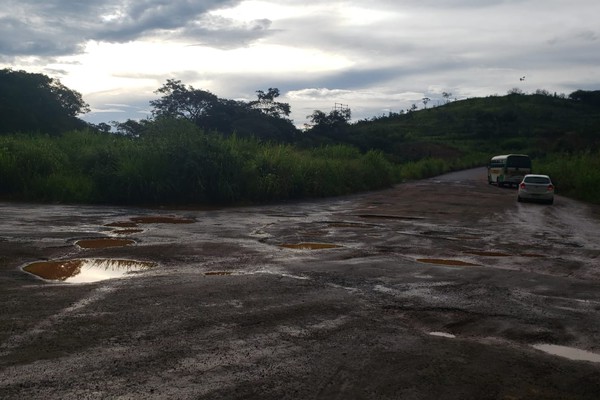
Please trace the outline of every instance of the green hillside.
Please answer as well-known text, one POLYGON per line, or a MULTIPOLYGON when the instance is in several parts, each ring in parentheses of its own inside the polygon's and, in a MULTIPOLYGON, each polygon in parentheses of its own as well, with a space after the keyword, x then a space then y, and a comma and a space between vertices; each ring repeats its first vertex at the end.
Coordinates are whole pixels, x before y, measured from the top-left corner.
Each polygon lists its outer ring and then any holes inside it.
MULTIPOLYGON (((457 152, 484 152, 488 153, 525 152, 535 157, 542 157, 549 153, 577 152, 597 149, 600 144, 600 105, 592 99, 577 99, 539 94, 534 95, 512 94, 511 95, 469 99, 450 103, 437 107, 361 121, 349 127, 346 140, 363 149, 370 147, 380 148, 401 161, 418 159, 428 154, 444 157, 451 156, 457 152)), ((600 98, 600 92, 585 92, 594 93, 600 98)))

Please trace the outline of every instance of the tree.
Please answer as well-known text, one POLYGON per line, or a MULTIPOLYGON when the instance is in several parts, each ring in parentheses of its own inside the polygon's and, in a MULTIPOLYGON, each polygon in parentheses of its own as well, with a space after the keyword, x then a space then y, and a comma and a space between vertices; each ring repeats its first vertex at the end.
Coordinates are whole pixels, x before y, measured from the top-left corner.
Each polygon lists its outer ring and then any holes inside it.
POLYGON ((431 99, 427 97, 423 97, 425 98, 422 98, 422 102, 423 102, 425 110, 427 107, 427 105, 430 100, 431 99))
POLYGON ((208 91, 200 90, 190 86, 186 87, 180 80, 168 79, 166 83, 155 92, 164 96, 157 100, 150 101, 150 105, 154 107, 153 116, 158 117, 167 117, 184 118, 189 120, 200 126, 203 118, 208 116, 219 100, 217 96, 208 91))
POLYGON ((345 130, 345 128, 349 126, 349 121, 351 118, 351 110, 347 107, 342 108, 337 108, 331 111, 327 114, 320 110, 315 110, 312 114, 306 117, 310 120, 310 124, 306 125, 308 132, 322 134, 328 136, 337 136, 345 130))
POLYGON ((256 91, 258 98, 258 100, 250 102, 249 105, 252 107, 260 110, 267 115, 279 118, 283 116, 289 116, 291 109, 289 103, 276 102, 275 98, 279 97, 280 93, 278 88, 269 88, 267 92, 260 90, 256 91))
POLYGON ((215 95, 207 91, 196 89, 191 86, 186 86, 179 80, 170 79, 154 93, 163 94, 160 99, 149 102, 154 107, 152 114, 155 119, 172 118, 187 119, 205 131, 215 131, 225 135, 236 134, 241 137, 252 136, 263 139, 289 142, 294 140, 297 129, 288 118, 280 118, 281 114, 288 115, 290 111, 288 104, 273 101, 279 94, 278 89, 270 88, 267 93, 258 90, 259 100, 251 103, 219 98, 215 95))
POLYGON ((152 122, 149 120, 144 120, 138 121, 130 119, 123 122, 113 121, 110 123, 115 127, 117 134, 133 137, 138 137, 142 136, 144 132, 150 124, 152 122))
POLYGON ((578 90, 571 93, 568 97, 572 100, 592 105, 600 105, 600 90, 592 91, 578 90))
POLYGON ((448 103, 449 103, 452 96, 452 93, 450 92, 443 92, 442 95, 445 100, 446 105, 448 103))
POLYGON ((60 81, 41 74, 3 69, 0 73, 0 133, 27 132, 41 132, 56 135, 68 130, 86 127, 85 123, 76 116, 89 111, 89 107, 83 100, 81 94, 66 87, 60 81))

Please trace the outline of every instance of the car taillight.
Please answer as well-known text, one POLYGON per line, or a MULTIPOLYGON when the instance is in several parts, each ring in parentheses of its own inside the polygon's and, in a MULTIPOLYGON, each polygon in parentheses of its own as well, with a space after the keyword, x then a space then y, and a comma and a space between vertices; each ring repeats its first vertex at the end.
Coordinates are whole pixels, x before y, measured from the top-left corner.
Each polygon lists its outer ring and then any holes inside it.
POLYGON ((527 188, 526 187, 525 183, 523 182, 520 183, 520 188, 523 189, 527 188))
POLYGON ((547 191, 554 191, 554 186, 550 184, 549 186, 548 184, 547 191))

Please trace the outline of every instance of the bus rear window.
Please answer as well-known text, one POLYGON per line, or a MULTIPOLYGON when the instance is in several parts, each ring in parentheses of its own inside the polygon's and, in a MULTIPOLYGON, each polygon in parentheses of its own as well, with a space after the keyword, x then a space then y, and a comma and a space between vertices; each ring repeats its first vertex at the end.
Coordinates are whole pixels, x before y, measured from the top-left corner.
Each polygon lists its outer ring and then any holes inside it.
POLYGON ((529 157, 525 156, 511 156, 507 158, 506 167, 521 168, 531 168, 531 161, 529 157))

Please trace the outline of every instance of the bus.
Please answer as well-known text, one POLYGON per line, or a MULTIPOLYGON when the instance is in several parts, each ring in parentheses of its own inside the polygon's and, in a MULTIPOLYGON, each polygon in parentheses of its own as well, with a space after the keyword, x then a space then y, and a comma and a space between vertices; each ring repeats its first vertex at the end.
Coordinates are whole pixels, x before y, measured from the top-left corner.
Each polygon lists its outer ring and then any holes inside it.
POLYGON ((492 157, 488 166, 488 184, 496 184, 500 187, 507 186, 518 186, 518 185, 526 174, 530 174, 532 170, 531 158, 527 155, 519 154, 510 154, 506 155, 500 155, 492 157))

